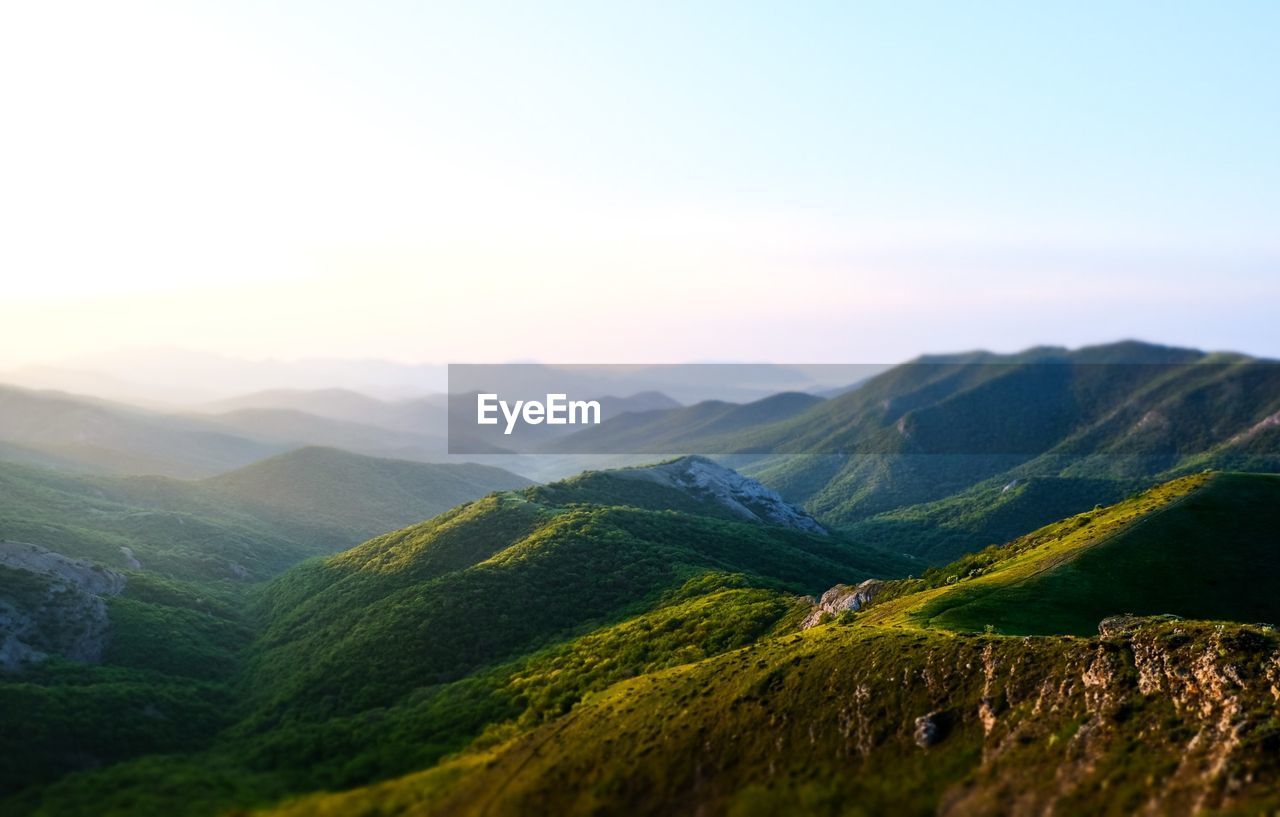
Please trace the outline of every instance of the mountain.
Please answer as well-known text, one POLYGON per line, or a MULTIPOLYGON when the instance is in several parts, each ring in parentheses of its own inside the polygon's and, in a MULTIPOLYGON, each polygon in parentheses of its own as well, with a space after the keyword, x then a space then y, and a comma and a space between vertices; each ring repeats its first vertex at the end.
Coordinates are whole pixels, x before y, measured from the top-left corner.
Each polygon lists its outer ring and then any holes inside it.
POLYGON ((445 410, 442 400, 427 398, 397 402, 380 401, 339 390, 321 392, 277 391, 232 402, 276 403, 280 406, 244 407, 216 414, 164 413, 78 395, 43 392, 0 386, 0 457, 4 460, 107 475, 153 475, 197 479, 233 470, 269 456, 304 447, 331 447, 380 458, 436 462, 447 459, 445 410), (363 414, 374 425, 287 408, 285 404, 296 404, 332 414, 363 414))
POLYGON ((310 556, 333 552, 390 529, 426 519, 452 506, 495 491, 528 485, 527 480, 496 468, 466 464, 439 465, 376 459, 335 450, 305 449, 283 454, 214 478, 193 481, 156 477, 110 477, 73 474, 0 462, 0 538, 34 543, 74 558, 89 559, 108 568, 142 570, 183 580, 265 579, 310 556))
POLYGON ((869 378, 847 393, 806 403, 782 395, 748 406, 704 403, 676 411, 619 418, 564 439, 562 447, 585 451, 656 451, 712 454, 773 488, 829 526, 845 527, 858 539, 941 562, 1178 475, 1208 468, 1280 471, 1280 364, 1236 355, 1127 342, 1074 350, 1042 346, 1011 355, 976 352, 922 357, 869 378), (759 410, 776 402, 777 412, 759 410), (754 418, 740 415, 756 407, 754 418))
POLYGON ((107 351, 62 360, 51 365, 27 367, 4 373, 4 380, 35 388, 56 388, 76 393, 104 394, 128 403, 176 405, 218 400, 247 392, 281 389, 315 390, 337 387, 392 400, 445 391, 447 376, 445 365, 405 364, 379 359, 248 359, 191 350, 155 347, 107 351))
POLYGON ((39 392, 0 385, 0 443, 37 454, 44 464, 66 463, 102 473, 150 473, 181 477, 203 476, 237 467, 282 450, 278 445, 241 436, 215 424, 196 419, 161 414, 119 404, 55 392, 39 392))
POLYGON ((530 485, 530 481, 502 469, 469 463, 437 464, 373 458, 333 449, 310 447, 279 455, 198 483, 198 489, 208 494, 209 500, 252 510, 257 515, 327 526, 351 532, 352 542, 427 519, 453 507, 496 491, 512 490, 530 485))
POLYGON ((601 424, 575 432, 555 444, 554 451, 585 453, 632 453, 665 454, 678 453, 691 445, 718 452, 718 441, 742 430, 778 422, 797 415, 824 401, 821 397, 797 392, 784 392, 746 404, 717 401, 705 401, 689 406, 618 414, 612 411, 604 415, 610 418, 601 424))
MULTIPOLYGON (((43 731, 0 746, 16 759, 0 807, 13 814, 155 813, 205 815, 276 805, 275 814, 496 814, 839 813, 850 809, 911 814, 1263 812, 1280 804, 1274 709, 1280 639, 1266 622, 1280 612, 1273 590, 1280 573, 1280 476, 1230 473, 1193 473, 929 570, 822 529, 770 490, 704 458, 683 458, 649 467, 590 473, 564 482, 491 495, 325 559, 302 563, 263 588, 253 606, 173 621, 187 658, 154 649, 157 623, 120 600, 107 605, 115 632, 90 686, 80 670, 48 663, 0 689, 1 714, 41 706, 43 731), (101 768, 63 776, 69 746, 90 751, 101 768), (120 721, 121 707, 149 705, 164 717, 120 721)), ((0 735, 18 734, 17 716, 8 714, 0 735)))
POLYGON ((415 526, 383 536, 328 561, 303 566, 281 579, 267 600, 266 648, 254 661, 264 682, 255 687, 285 691, 263 706, 329 714, 391 704, 425 682, 448 682, 486 665, 530 652, 587 624, 603 624, 645 611, 665 595, 708 573, 743 574, 768 587, 814 591, 840 577, 900 574, 910 569, 911 561, 864 549, 827 534, 803 513, 786 507, 761 486, 744 486, 741 476, 704 460, 656 466, 647 480, 644 468, 621 472, 622 477, 589 474, 566 483, 489 497, 415 526), (749 510, 737 497, 753 494, 758 512, 749 510), (698 475, 687 482, 670 478, 673 472, 698 475))
MULTIPOLYGON (((58 717, 21 764, 31 780, 48 781, 68 762, 60 753, 75 745, 93 748, 95 759, 110 758, 106 768, 27 788, 2 804, 15 813, 106 811, 204 814, 324 786, 353 785, 428 765, 514 718, 530 724, 557 718, 580 700, 620 680, 737 648, 779 628, 793 627, 809 608, 803 596, 841 579, 904 575, 921 567, 914 560, 863 548, 824 530, 763 487, 702 459, 619 473, 589 473, 564 483, 490 495, 413 526, 380 536, 338 556, 306 562, 273 581, 250 610, 231 610, 234 631, 201 638, 178 628, 182 641, 219 648, 191 666, 221 714, 213 721, 193 709, 188 681, 167 691, 174 701, 159 708, 167 720, 139 727, 146 738, 104 746, 95 734, 95 718, 106 717, 106 684, 94 703, 79 700, 79 687, 67 686, 53 665, 40 668, 26 686, 0 686, 5 711, 18 694, 38 697, 55 712, 88 712, 78 722, 58 717), (158 728, 181 713, 194 719, 185 748, 175 749, 179 736, 158 728), (120 761, 136 749, 169 751, 171 756, 120 761)), ((110 646, 99 673, 117 672, 110 646)), ((256 483, 240 480, 250 495, 256 483)))
POLYGON ((617 682, 546 723, 521 723, 423 771, 351 792, 314 795, 270 812, 275 815, 672 813, 771 814, 1268 813, 1280 803, 1274 710, 1280 640, 1272 626, 1180 620, 1173 612, 1247 621, 1278 612, 1272 589, 1280 571, 1279 477, 1207 473, 1184 478, 913 579, 881 583, 868 606, 807 629, 777 629, 746 646, 617 682))
POLYGON ((289 409, 247 408, 201 418, 234 434, 282 448, 309 446, 335 447, 367 455, 423 461, 442 460, 446 457, 447 445, 442 428, 425 428, 421 431, 404 431, 324 417, 289 409))
POLYGON ((402 400, 382 400, 348 389, 276 389, 261 391, 204 404, 197 408, 204 414, 224 414, 252 409, 271 409, 300 412, 322 418, 393 430, 439 435, 445 427, 446 398, 442 395, 402 400))
POLYGON ((9 759, 0 770, 0 797, 44 784, 63 776, 141 755, 201 749, 234 721, 244 660, 259 627, 247 611, 267 580, 308 557, 330 554, 380 532, 432 516, 439 510, 502 488, 525 486, 528 481, 497 469, 470 465, 435 465, 374 459, 333 450, 303 449, 204 481, 80 475, 0 462, 0 751, 9 759))
MULTIPOLYGON (((281 814, 816 814, 1265 813, 1280 808, 1280 735, 1275 718, 1280 656, 1275 588, 1280 561, 1280 476, 1219 469, 1276 470, 1280 387, 1272 362, 1127 342, 1104 347, 923 357, 827 399, 785 394, 758 404, 688 406, 704 424, 679 445, 717 444, 718 459, 690 455, 533 486, 494 469, 393 462, 320 447, 289 451, 201 479, 95 476, 0 464, 0 684, 0 809, 13 815, 163 814, 199 817, 262 809, 281 814)), ((662 407, 606 431, 652 441, 678 430, 662 407)), ((279 406, 233 409, 334 429, 361 424, 279 406)), ((51 456, 17 439, 4 442, 15 455, 51 456)), ((115 405, 79 400, 88 409, 135 418, 115 405)))
POLYGON ((1202 474, 1181 478, 1106 509, 1080 514, 1003 546, 976 553, 932 575, 958 579, 942 594, 919 593, 917 603, 893 609, 893 618, 914 620, 925 626, 973 632, 988 628, 1014 635, 1093 634, 1102 618, 1119 613, 1146 615, 1168 614, 1197 619, 1280 622, 1280 599, 1273 591, 1280 567, 1280 475, 1234 474, 1202 474))

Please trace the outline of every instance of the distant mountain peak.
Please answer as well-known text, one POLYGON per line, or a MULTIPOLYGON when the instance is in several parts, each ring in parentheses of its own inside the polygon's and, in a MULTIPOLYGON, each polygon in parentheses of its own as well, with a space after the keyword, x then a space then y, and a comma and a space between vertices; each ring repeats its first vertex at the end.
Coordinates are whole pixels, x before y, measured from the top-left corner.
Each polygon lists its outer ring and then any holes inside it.
POLYGON ((788 503, 775 491, 755 480, 705 457, 699 456, 687 456, 650 466, 618 470, 615 474, 625 478, 650 480, 679 490, 700 499, 714 501, 745 519, 809 532, 827 534, 826 529, 806 512, 788 503))

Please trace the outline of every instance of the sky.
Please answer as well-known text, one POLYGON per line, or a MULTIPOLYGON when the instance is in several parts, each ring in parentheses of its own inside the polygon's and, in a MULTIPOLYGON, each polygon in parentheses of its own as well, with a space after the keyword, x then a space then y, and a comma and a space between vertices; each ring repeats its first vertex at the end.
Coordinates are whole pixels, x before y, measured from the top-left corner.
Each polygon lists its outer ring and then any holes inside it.
POLYGON ((1280 297, 1280 107, 1280 3, 1249 2, 413 3, 56 3, 0 5, 0 368, 172 347, 247 358, 372 357, 404 362, 677 362, 681 361, 890 362, 927 352, 1081 344, 1127 338, 1280 356, 1274 311, 1280 297))

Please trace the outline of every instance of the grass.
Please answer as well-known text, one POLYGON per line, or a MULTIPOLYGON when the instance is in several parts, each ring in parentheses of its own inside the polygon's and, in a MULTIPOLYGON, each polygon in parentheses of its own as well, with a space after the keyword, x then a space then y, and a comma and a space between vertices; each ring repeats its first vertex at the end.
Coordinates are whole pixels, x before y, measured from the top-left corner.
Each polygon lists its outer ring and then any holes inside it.
MULTIPOLYGON (((1144 624, 1125 642, 1061 638, 1030 640, 862 625, 828 627, 765 639, 743 649, 622 682, 582 703, 565 716, 495 746, 479 747, 423 772, 341 794, 308 796, 270 811, 273 816, 406 814, 457 815, 670 814, 674 808, 692 813, 751 815, 935 814, 944 802, 962 813, 1002 813, 1014 797, 1033 814, 1054 807, 1063 813, 1128 814, 1155 799, 1156 812, 1187 813, 1204 785, 1198 771, 1224 741, 1240 741, 1231 775, 1250 775, 1242 787, 1255 811, 1274 801, 1280 763, 1265 747, 1275 741, 1273 704, 1265 674, 1277 637, 1248 627, 1156 622, 1144 624), (1216 730, 1218 712, 1188 684, 1185 707, 1168 693, 1143 694, 1131 656, 1137 650, 1168 667, 1174 684, 1182 666, 1229 668, 1239 679, 1236 739, 1216 730), (938 743, 923 749, 914 739, 916 719, 931 714, 940 725, 938 743), (988 727, 978 715, 984 704, 994 713, 988 727), (1110 669, 1099 672, 1100 654, 1110 669)), ((1211 786, 1204 802, 1211 809, 1224 803, 1222 790, 1211 786)))
POLYGON ((940 571, 958 577, 956 584, 914 598, 906 615, 922 626, 974 632, 988 628, 1015 635, 1093 634, 1102 618, 1118 614, 1174 614, 1188 618, 1280 622, 1280 598, 1273 592, 1280 575, 1280 476, 1224 474, 1186 477, 1106 510, 1078 516, 1037 535, 1045 540, 969 579, 962 562, 954 572, 940 571))
MULTIPOLYGON (((192 583, 149 576, 120 601, 119 667, 48 667, 25 688, 0 686, 9 712, 37 706, 59 713, 29 761, 65 751, 68 734, 92 747, 107 767, 71 774, 2 802, 19 816, 162 813, 194 817, 275 805, 278 815, 669 813, 674 809, 721 814, 932 814, 945 802, 962 811, 998 811, 1015 796, 1033 812, 1052 804, 1063 813, 1128 813, 1158 790, 1171 812, 1201 796, 1212 806, 1227 806, 1225 785, 1210 789, 1183 768, 1209 768, 1228 724, 1241 751, 1227 766, 1251 794, 1280 782, 1270 660, 1280 646, 1274 632, 1247 625, 1145 620, 1107 639, 1090 638, 1100 618, 1116 613, 1167 613, 1252 621, 1271 609, 1280 531, 1280 477, 1196 473, 909 578, 891 580, 870 608, 804 632, 796 630, 809 605, 798 596, 907 564, 837 536, 824 537, 661 508, 665 498, 641 482, 595 477, 485 499, 284 574, 246 612, 237 595, 201 594, 192 583), (139 717, 96 736, 90 731, 112 710, 146 709, 148 690, 167 688, 157 725, 139 717), (916 720, 927 715, 938 723, 939 744, 922 749, 914 739, 916 720), (1232 715, 1224 719, 1204 672, 1232 689, 1232 715), (147 652, 147 634, 162 632, 169 648, 147 652)), ((27 764, 42 784, 60 772, 27 764)))

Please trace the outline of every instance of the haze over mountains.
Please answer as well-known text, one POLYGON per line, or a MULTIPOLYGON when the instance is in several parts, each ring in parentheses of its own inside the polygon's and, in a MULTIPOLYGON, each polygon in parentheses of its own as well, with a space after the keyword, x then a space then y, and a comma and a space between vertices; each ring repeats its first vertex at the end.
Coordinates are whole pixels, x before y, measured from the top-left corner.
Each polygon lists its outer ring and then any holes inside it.
POLYGON ((545 453, 504 459, 579 472, 593 450, 712 452, 714 456, 605 455, 642 463, 543 483, 482 463, 410 461, 440 443, 416 425, 444 413, 439 399, 385 400, 344 389, 270 389, 176 413, 14 387, 0 389, 0 583, 0 812, 18 815, 162 814, 203 817, 260 808, 284 814, 667 814, 675 804, 707 813, 935 813, 1262 812, 1280 805, 1273 704, 1280 663, 1275 585, 1280 573, 1280 371, 1269 361, 1128 342, 1090 349, 925 357, 828 396, 789 391, 752 401, 673 405, 662 394, 620 398, 636 408, 590 430, 539 438, 545 453))

